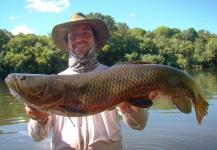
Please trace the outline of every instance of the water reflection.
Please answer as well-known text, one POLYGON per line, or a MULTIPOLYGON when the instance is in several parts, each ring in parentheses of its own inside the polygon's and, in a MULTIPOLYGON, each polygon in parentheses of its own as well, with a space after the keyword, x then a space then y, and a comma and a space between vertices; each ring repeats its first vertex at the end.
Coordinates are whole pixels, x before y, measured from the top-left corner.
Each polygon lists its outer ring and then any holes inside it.
POLYGON ((203 94, 206 99, 210 99, 216 96, 217 94, 217 68, 206 68, 204 69, 188 69, 184 70, 184 71, 192 76, 200 85, 202 89, 203 94))
POLYGON ((19 123, 25 122, 29 119, 28 118, 25 113, 24 108, 24 107, 23 103, 20 102, 14 97, 10 94, 6 85, 4 82, 5 81, 0 80, 0 116, 1 120, 0 121, 0 125, 16 124, 19 123))

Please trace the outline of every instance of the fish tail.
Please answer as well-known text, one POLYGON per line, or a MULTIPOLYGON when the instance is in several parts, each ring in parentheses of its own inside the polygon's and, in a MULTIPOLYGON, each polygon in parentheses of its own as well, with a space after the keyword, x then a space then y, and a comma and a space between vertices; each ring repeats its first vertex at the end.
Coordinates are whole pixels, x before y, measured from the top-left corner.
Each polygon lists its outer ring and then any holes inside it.
POLYGON ((198 101, 195 103, 194 104, 196 115, 198 123, 199 124, 201 124, 203 117, 209 113, 207 112, 209 104, 207 102, 202 96, 200 93, 198 96, 198 101))

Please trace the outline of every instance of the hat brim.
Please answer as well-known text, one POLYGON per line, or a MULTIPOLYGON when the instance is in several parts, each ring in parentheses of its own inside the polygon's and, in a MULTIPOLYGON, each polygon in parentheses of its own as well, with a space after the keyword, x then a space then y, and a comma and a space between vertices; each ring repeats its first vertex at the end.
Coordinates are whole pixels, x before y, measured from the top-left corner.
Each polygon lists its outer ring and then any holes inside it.
POLYGON ((68 51, 66 42, 65 38, 69 28, 74 25, 84 23, 90 25, 92 28, 94 33, 96 45, 96 52, 98 52, 105 44, 108 38, 108 29, 106 25, 102 20, 98 19, 83 19, 85 20, 72 21, 60 24, 57 25, 53 27, 52 34, 53 39, 58 48, 59 48, 64 52, 68 54, 68 51))

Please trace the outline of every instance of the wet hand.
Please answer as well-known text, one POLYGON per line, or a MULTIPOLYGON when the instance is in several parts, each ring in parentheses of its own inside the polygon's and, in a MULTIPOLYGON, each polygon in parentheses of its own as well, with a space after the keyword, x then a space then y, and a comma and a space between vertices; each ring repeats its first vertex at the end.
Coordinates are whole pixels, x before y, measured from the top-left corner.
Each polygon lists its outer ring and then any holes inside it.
POLYGON ((27 105, 25 105, 26 114, 31 118, 34 120, 39 121, 39 122, 43 120, 47 120, 47 119, 49 115, 49 113, 43 112, 33 108, 27 105))

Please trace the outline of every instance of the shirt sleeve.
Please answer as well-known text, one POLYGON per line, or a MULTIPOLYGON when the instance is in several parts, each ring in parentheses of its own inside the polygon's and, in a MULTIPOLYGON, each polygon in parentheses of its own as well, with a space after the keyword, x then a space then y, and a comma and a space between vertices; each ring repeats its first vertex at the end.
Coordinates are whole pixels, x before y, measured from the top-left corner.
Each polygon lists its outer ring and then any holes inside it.
POLYGON ((46 123, 47 124, 41 124, 36 121, 32 119, 29 121, 28 125, 28 129, 30 136, 34 141, 39 142, 47 138, 49 134, 53 124, 53 118, 51 114, 48 118, 48 119, 46 123))
POLYGON ((137 112, 136 112, 131 108, 129 108, 133 110, 128 110, 128 112, 124 114, 123 115, 123 121, 129 126, 133 129, 138 130, 143 130, 146 126, 146 125, 148 118, 148 113, 147 109, 142 109, 142 108, 137 112))

